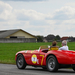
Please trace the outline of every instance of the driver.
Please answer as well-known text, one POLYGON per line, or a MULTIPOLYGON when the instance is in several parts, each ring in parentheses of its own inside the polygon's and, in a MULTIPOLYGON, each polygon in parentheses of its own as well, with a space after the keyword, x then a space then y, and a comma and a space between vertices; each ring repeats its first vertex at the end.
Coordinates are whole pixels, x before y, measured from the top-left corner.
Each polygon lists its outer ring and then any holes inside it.
POLYGON ((68 45, 67 47, 67 42, 68 41, 64 40, 62 42, 62 47, 59 48, 59 50, 69 50, 68 45))

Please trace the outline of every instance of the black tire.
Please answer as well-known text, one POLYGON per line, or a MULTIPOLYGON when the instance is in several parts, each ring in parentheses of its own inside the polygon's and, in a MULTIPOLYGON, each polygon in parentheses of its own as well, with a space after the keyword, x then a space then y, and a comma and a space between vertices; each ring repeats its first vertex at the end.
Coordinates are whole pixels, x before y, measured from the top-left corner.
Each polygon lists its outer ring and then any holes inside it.
POLYGON ((20 53, 17 57, 16 62, 17 67, 20 69, 25 69, 26 65, 27 65, 25 61, 24 56, 21 54, 20 53))
POLYGON ((75 71, 75 67, 73 67, 74 72, 75 71))
POLYGON ((46 64, 47 68, 50 72, 56 72, 58 70, 59 66, 58 62, 55 56, 51 55, 47 58, 46 64))

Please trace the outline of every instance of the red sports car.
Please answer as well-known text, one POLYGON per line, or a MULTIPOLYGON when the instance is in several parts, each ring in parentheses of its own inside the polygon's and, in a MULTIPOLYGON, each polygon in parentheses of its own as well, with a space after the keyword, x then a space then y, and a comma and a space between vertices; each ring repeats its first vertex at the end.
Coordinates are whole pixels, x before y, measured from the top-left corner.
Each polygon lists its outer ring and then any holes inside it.
POLYGON ((73 68, 74 72, 75 70, 75 51, 68 50, 70 51, 62 50, 49 50, 49 46, 42 46, 37 50, 26 50, 18 52, 16 54, 15 58, 17 67, 20 69, 24 69, 27 65, 31 65, 35 67, 35 66, 40 67, 44 68, 42 69, 47 69, 51 72, 57 71, 58 69, 63 68, 73 68))

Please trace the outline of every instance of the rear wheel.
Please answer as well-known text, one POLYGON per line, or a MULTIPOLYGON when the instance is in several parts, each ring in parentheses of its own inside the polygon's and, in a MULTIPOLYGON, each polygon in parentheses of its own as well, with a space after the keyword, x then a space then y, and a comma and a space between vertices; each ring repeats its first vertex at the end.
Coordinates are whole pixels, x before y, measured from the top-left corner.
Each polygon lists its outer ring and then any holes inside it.
POLYGON ((59 66, 58 62, 55 56, 51 55, 47 58, 46 64, 47 68, 50 72, 54 72, 58 70, 59 66))
POLYGON ((20 53, 17 57, 16 64, 19 69, 24 69, 26 67, 26 63, 23 55, 21 54, 20 53))

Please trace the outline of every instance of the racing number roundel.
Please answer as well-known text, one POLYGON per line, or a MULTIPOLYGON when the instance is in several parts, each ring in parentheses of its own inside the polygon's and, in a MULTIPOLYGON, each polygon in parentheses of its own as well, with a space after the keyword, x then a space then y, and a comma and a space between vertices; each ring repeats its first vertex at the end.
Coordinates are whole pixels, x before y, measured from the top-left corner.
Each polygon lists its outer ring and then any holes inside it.
POLYGON ((31 56, 33 57, 31 59, 34 64, 36 64, 37 60, 37 56, 35 54, 31 56))

